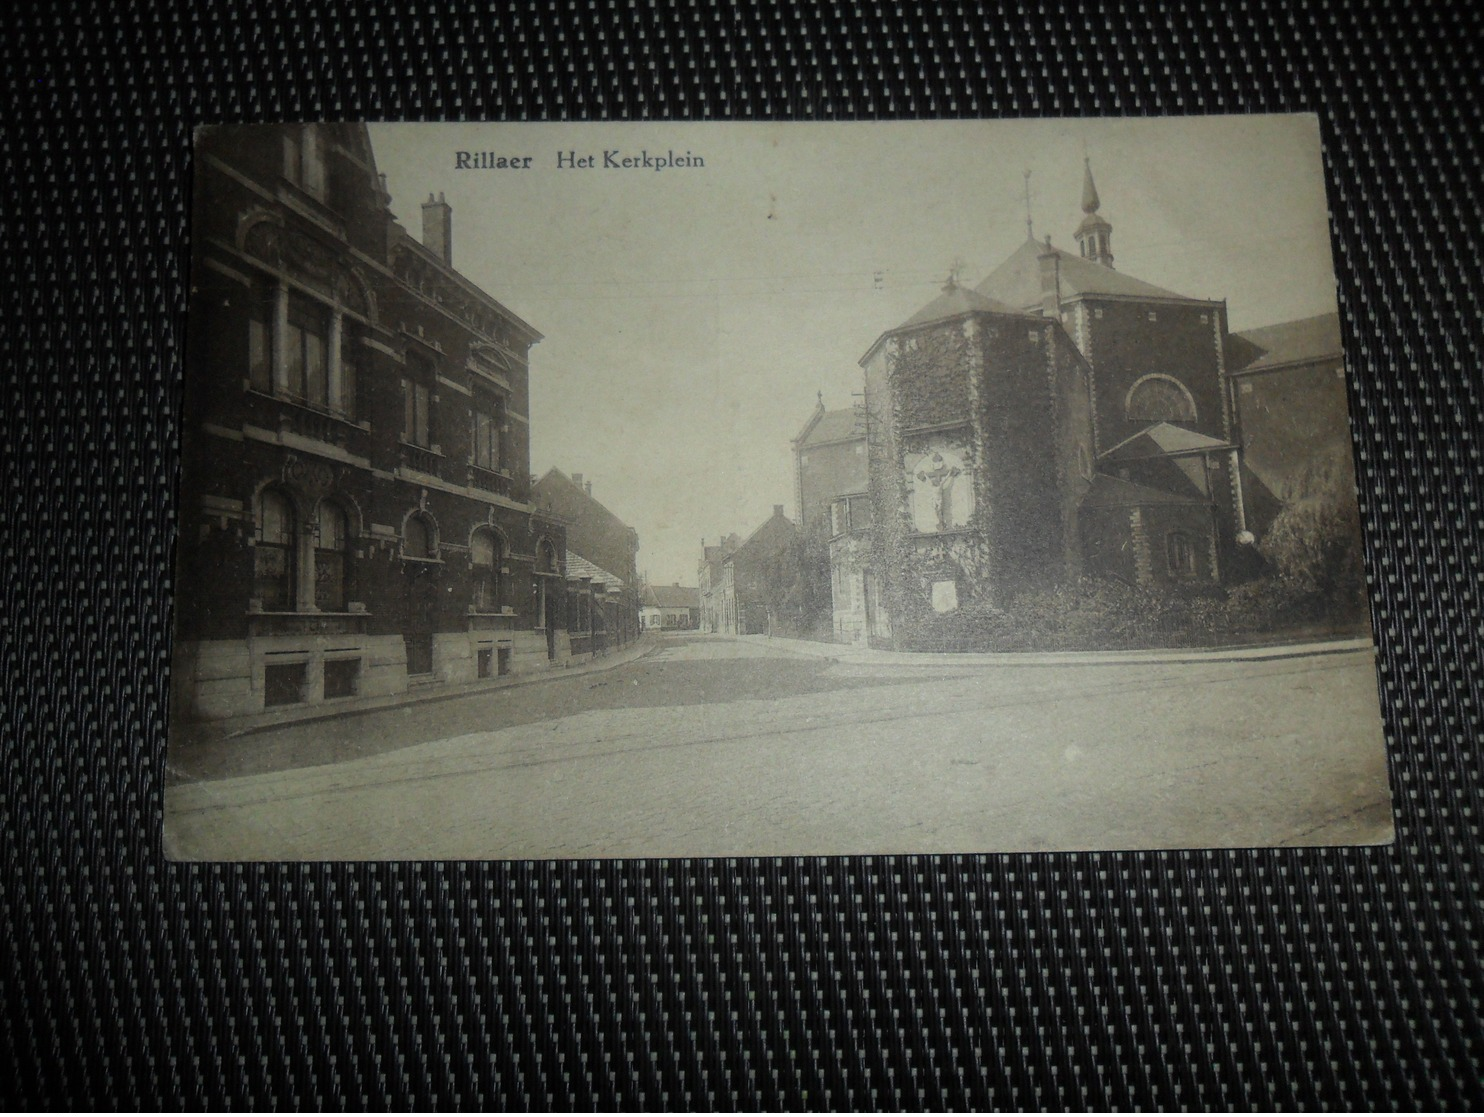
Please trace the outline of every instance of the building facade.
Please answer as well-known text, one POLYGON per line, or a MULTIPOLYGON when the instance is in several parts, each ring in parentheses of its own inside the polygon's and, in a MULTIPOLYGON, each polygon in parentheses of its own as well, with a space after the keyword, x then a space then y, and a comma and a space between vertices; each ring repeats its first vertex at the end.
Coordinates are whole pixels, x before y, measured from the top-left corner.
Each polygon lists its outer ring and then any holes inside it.
POLYGON ((842 627, 852 628, 852 619, 841 616, 841 573, 832 560, 840 517, 833 504, 844 495, 866 493, 868 474, 866 433, 863 408, 826 410, 821 396, 808 420, 792 442, 795 485, 795 506, 798 511, 805 580, 802 605, 804 630, 821 636, 828 634, 838 641, 842 627))
POLYGON ((720 583, 713 590, 719 598, 718 632, 732 635, 760 634, 775 635, 798 635, 804 623, 805 574, 800 529, 785 516, 782 504, 774 506, 773 515, 721 559, 720 583))
POLYGON ((1114 270, 1111 223, 1103 216, 1089 166, 1075 253, 1030 238, 974 290, 950 282, 931 304, 880 337, 864 357, 869 523, 866 534, 854 528, 857 497, 836 502, 845 530, 832 535, 830 554, 838 639, 889 639, 892 630, 970 606, 994 609, 1021 593, 1087 575, 1176 590, 1230 584, 1253 576, 1263 564, 1254 543, 1281 503, 1274 496, 1312 448, 1303 431, 1324 428, 1332 439, 1345 437, 1343 380, 1338 378, 1338 336, 1316 320, 1237 335, 1229 332, 1225 302, 1186 297, 1114 270))
POLYGON ((638 533, 592 495, 592 483, 580 473, 567 474, 553 467, 534 484, 531 497, 543 514, 565 526, 567 543, 571 552, 608 574, 616 586, 608 638, 613 644, 626 644, 637 638, 639 630, 640 584, 637 572, 638 533))
POLYGON ((438 197, 423 203, 420 241, 395 220, 363 125, 223 127, 203 133, 198 143, 178 573, 175 685, 182 717, 215 719, 399 693, 422 684, 468 682, 547 667, 568 656, 563 605, 564 530, 532 503, 529 479, 529 351, 541 334, 454 269, 451 209, 438 197))
POLYGON ((643 590, 640 619, 642 628, 647 631, 693 631, 699 629, 701 612, 699 590, 695 587, 685 587, 675 583, 671 585, 646 585, 643 590))
POLYGON ((699 628, 704 632, 717 633, 723 632, 724 608, 723 584, 726 558, 740 545, 741 539, 735 532, 722 537, 716 546, 708 545, 702 539, 702 558, 698 566, 698 593, 700 612, 699 628))

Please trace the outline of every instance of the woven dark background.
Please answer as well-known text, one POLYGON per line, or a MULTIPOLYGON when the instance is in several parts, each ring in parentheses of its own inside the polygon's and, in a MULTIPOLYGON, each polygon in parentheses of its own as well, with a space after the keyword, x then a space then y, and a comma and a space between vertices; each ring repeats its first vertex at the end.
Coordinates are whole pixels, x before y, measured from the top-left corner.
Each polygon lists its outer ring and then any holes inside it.
POLYGON ((1481 319, 1480 18, 1478 6, 1232 3, 1229 7, 941 3, 920 14, 891 3, 792 4, 766 16, 707 0, 672 7, 639 0, 455 15, 429 4, 140 3, 27 5, 4 16, 4 298, 3 754, 0 758, 0 1100, 21 1105, 856 1107, 1449 1107, 1481 1104, 1480 937, 1481 319), (1280 111, 1317 110, 1323 125, 1399 833, 1394 849, 807 860, 262 866, 175 866, 161 859, 160 827, 185 276, 189 135, 197 122, 271 119, 874 118, 1280 111))

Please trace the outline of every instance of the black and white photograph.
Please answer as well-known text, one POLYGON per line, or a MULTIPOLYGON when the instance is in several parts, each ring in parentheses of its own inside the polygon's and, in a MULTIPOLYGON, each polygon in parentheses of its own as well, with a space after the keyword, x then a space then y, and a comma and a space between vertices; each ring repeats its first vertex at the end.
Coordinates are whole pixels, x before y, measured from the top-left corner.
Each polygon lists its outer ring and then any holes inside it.
POLYGON ((195 143, 164 848, 186 861, 632 859, 1377 845, 1394 833, 1318 120, 1296 115, 864 123, 222 125, 199 130, 195 143))

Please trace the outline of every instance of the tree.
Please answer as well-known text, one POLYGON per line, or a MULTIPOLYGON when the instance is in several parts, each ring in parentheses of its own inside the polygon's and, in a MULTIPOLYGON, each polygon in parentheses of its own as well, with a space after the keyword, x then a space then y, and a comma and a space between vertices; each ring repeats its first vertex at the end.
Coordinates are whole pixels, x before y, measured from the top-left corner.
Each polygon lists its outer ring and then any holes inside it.
POLYGON ((1260 548, 1288 589, 1308 597, 1318 611, 1333 617, 1350 617, 1364 612, 1366 599, 1361 530, 1355 492, 1353 467, 1347 450, 1336 450, 1309 463, 1283 495, 1285 505, 1273 522, 1260 548))

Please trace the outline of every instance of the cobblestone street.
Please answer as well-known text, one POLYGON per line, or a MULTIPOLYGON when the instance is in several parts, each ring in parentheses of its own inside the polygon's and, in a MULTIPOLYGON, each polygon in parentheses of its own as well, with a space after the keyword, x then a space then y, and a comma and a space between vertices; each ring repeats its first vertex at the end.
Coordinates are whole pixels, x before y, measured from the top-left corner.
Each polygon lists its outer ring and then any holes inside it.
POLYGON ((882 853, 1341 844, 1387 841, 1391 824, 1383 745, 1374 726, 1375 670, 1370 652, 1246 662, 1025 666, 871 664, 801 656, 766 644, 717 638, 671 639, 653 655, 606 671, 179 747, 170 757, 165 847, 173 857, 192 859, 505 859, 882 853))

